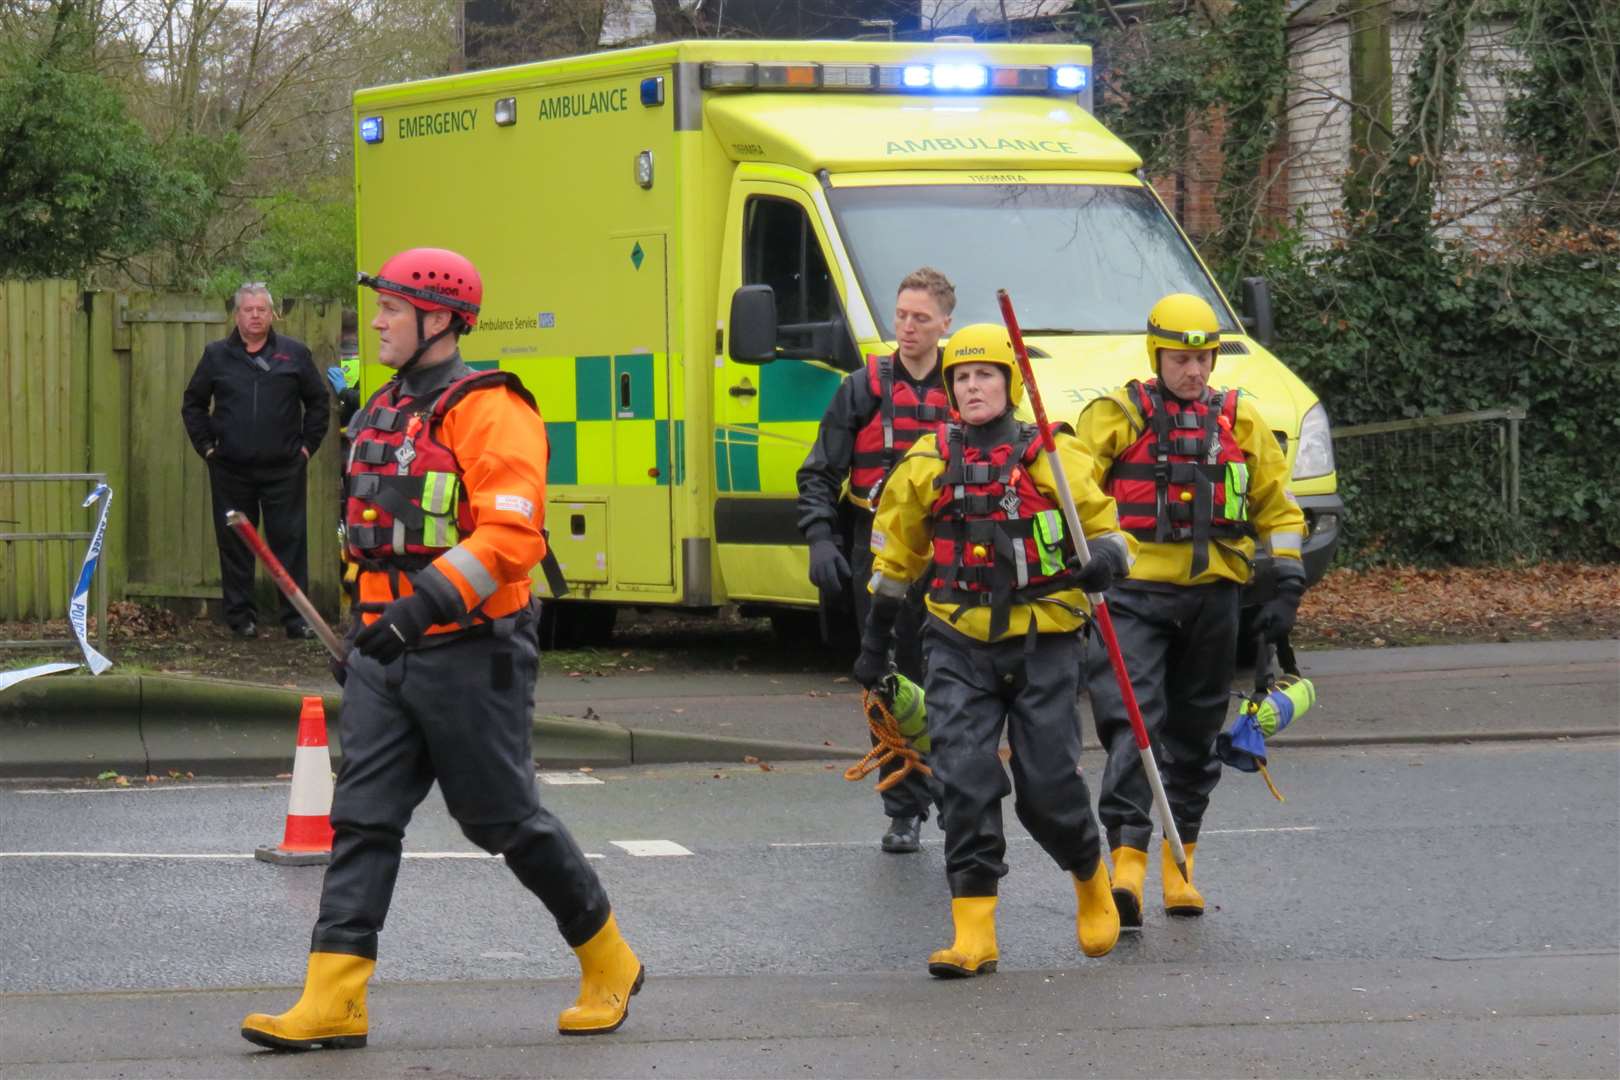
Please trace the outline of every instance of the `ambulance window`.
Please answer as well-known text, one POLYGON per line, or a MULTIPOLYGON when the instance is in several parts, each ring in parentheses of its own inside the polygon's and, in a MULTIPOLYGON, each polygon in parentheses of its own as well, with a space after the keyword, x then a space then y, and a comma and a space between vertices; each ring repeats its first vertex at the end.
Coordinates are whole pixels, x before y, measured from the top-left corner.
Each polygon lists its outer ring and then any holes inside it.
POLYGON ((745 219, 743 284, 770 284, 775 296, 779 325, 829 321, 840 311, 830 273, 818 240, 804 209, 790 201, 757 197, 749 202, 745 219))

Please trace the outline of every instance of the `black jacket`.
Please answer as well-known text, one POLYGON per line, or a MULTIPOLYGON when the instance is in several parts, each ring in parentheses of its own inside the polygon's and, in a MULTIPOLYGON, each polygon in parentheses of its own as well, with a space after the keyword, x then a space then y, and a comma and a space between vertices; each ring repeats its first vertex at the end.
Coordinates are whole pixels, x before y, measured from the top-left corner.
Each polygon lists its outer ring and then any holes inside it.
MULTIPOLYGON (((810 543, 833 537, 839 530, 839 506, 843 485, 851 470, 856 436, 873 418, 881 403, 871 389, 868 367, 864 365, 845 377, 828 406, 820 425, 815 443, 797 473, 798 498, 797 503, 799 530, 810 543)), ((894 379, 910 383, 920 399, 930 389, 940 385, 941 362, 937 361, 929 376, 920 382, 912 377, 895 352, 894 379)))
POLYGON ((329 390, 305 344, 271 331, 258 358, 250 357, 236 329, 228 337, 208 345, 184 394, 181 413, 189 438, 200 456, 213 449, 215 462, 247 466, 284 465, 299 461, 301 447, 313 455, 328 430, 330 408, 329 390))

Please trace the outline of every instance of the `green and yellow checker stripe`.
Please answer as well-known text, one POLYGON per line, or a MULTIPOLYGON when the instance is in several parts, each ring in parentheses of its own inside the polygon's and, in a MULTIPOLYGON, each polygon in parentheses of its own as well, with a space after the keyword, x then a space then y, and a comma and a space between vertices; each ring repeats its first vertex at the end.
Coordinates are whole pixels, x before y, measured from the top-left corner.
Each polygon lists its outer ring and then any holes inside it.
POLYGON ((796 474, 814 441, 824 413, 844 374, 828 368, 799 361, 778 361, 759 368, 759 422, 716 426, 714 445, 717 492, 728 493, 789 492, 796 490, 796 474))
POLYGON ((652 353, 521 359, 501 365, 519 374, 535 397, 545 421, 550 448, 547 485, 668 486, 684 482, 684 420, 670 418, 667 396, 656 393, 656 387, 667 384, 669 357, 652 353))

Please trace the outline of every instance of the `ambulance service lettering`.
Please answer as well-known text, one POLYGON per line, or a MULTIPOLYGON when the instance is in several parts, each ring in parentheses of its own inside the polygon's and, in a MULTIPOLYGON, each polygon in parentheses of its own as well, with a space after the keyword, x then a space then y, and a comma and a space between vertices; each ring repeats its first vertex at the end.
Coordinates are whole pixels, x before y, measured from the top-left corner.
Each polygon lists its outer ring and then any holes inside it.
POLYGON ((543 121, 587 116, 598 112, 621 112, 627 110, 627 90, 623 88, 552 96, 541 99, 539 117, 543 121))
POLYGON ((466 132, 472 132, 475 128, 478 109, 468 108, 457 110, 423 114, 398 118, 398 135, 400 139, 466 132))
POLYGON ((1051 139, 991 138, 977 137, 963 138, 944 137, 916 140, 893 140, 886 142, 886 155, 935 152, 960 152, 980 150, 996 151, 1039 152, 1072 155, 1079 153, 1070 143, 1051 139))

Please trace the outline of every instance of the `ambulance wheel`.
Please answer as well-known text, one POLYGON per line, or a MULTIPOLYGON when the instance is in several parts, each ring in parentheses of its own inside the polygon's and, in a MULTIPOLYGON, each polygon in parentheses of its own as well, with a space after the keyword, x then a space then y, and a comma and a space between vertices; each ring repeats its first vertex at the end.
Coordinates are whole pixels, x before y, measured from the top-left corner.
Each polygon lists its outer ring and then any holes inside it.
POLYGON ((785 646, 820 646, 822 637, 820 617, 818 611, 797 609, 778 609, 770 612, 769 617, 774 635, 778 643, 785 646))
POLYGON ((540 629, 540 640, 543 648, 556 649, 602 646, 611 643, 617 612, 616 606, 602 604, 557 602, 543 605, 540 629))

